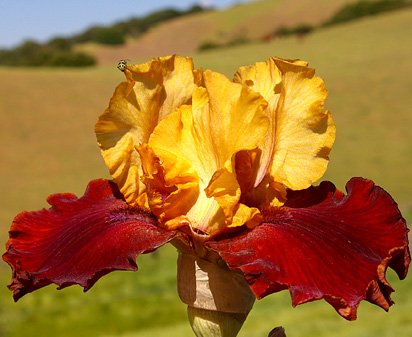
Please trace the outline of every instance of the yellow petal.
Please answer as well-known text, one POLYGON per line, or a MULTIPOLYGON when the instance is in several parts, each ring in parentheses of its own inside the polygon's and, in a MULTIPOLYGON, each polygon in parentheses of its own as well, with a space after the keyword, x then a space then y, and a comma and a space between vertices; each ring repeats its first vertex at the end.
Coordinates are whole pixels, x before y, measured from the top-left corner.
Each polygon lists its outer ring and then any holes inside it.
MULTIPOLYGON (((187 213, 196 200, 199 193, 198 186, 198 179, 195 173, 189 171, 186 175, 182 174, 178 176, 171 176, 170 173, 166 176, 164 169, 159 159, 154 153, 152 149, 147 146, 147 143, 136 148, 142 160, 143 176, 143 182, 147 187, 146 194, 148 198, 148 204, 153 214, 156 216, 160 223, 171 229, 179 227, 178 223, 173 223, 172 228, 165 225, 166 222, 187 213)), ((181 226, 186 225, 182 221, 181 226)), ((181 167, 183 172, 185 168, 181 167)))
POLYGON ((261 94, 268 103, 267 110, 267 114, 270 118, 270 125, 265 140, 265 144, 262 148, 260 163, 261 163, 253 183, 255 187, 260 183, 268 171, 271 164, 275 141, 275 113, 280 95, 280 89, 281 75, 272 58, 264 62, 259 62, 254 65, 241 67, 239 68, 234 77, 235 82, 246 84, 253 90, 261 94))
POLYGON ((147 63, 139 65, 129 65, 125 72, 129 81, 120 84, 116 89, 107 109, 100 117, 95 127, 96 136, 104 159, 114 180, 118 185, 127 202, 133 205, 138 203, 139 194, 144 191, 144 185, 139 181, 142 174, 140 158, 134 147, 148 141, 150 135, 158 122, 174 111, 181 105, 190 103, 192 94, 195 87, 195 82, 199 81, 199 74, 194 71, 192 59, 176 56, 169 57, 157 58, 147 63))
POLYGON ((232 223, 227 227, 231 228, 240 226, 244 224, 248 227, 251 228, 255 227, 261 223, 263 218, 258 208, 249 207, 243 204, 238 204, 238 207, 233 217, 232 223))
POLYGON ((314 70, 309 68, 307 62, 298 60, 285 60, 272 58, 264 62, 257 63, 253 66, 241 67, 235 75, 235 81, 246 84, 252 89, 260 93, 268 101, 267 114, 270 118, 271 123, 261 155, 260 167, 256 176, 255 187, 260 184, 268 172, 272 178, 271 186, 277 186, 279 194, 284 194, 284 188, 280 184, 292 189, 305 189, 324 174, 328 161, 328 156, 335 137, 335 126, 329 113, 324 111, 323 105, 327 95, 323 81, 318 77, 314 77, 314 70))
POLYGON ((273 59, 276 65, 282 74, 281 93, 275 114, 275 144, 272 164, 270 173, 275 182, 279 182, 292 189, 297 190, 307 188, 324 174, 328 163, 328 156, 335 138, 335 125, 329 112, 324 110, 324 102, 327 96, 327 91, 321 78, 314 76, 314 70, 308 67, 303 63, 295 63, 279 59, 273 59))
MULTIPOLYGON (((262 97, 245 86, 231 82, 224 76, 207 70, 203 75, 204 87, 199 87, 193 92, 192 106, 183 106, 163 120, 155 129, 149 140, 149 145, 160 159, 165 173, 166 182, 171 184, 183 177, 198 177, 198 196, 195 203, 186 215, 190 220, 191 226, 209 234, 218 232, 226 227, 229 219, 234 217, 240 196, 240 186, 236 179, 236 174, 231 162, 236 153, 242 150, 252 150, 262 145, 268 126, 268 120, 264 113, 267 103, 262 97), (214 193, 209 194, 217 197, 208 197, 204 190, 209 186, 211 179, 214 193), (222 208, 225 195, 228 199, 226 207, 222 208), (218 175, 217 171, 222 173, 221 179, 212 179, 218 175), (226 172, 220 170, 226 168, 226 172)), ((247 214, 242 207, 242 214, 247 214)), ((253 216, 253 212, 249 212, 249 216, 253 216)), ((180 203, 177 197, 176 202, 180 203)))
POLYGON ((160 120, 175 110, 179 106, 190 102, 192 93, 198 80, 198 72, 194 70, 193 62, 191 58, 183 57, 174 55, 165 57, 156 58, 147 63, 140 65, 132 65, 128 67, 132 75, 131 78, 135 81, 134 90, 139 104, 143 110, 151 113, 151 119, 152 123, 149 127, 150 133, 160 120))
MULTIPOLYGON (((265 62, 259 62, 254 65, 240 67, 235 74, 234 78, 234 82, 247 84, 251 89, 261 94, 266 101, 270 104, 275 97, 276 99, 276 94, 280 94, 280 89, 278 86, 281 81, 281 75, 279 70, 276 66, 273 59, 269 59, 265 62)), ((276 105, 277 99, 272 104, 276 105)))
POLYGON ((231 159, 233 154, 241 150, 252 149, 262 146, 264 137, 268 129, 268 119, 265 115, 264 111, 267 107, 267 103, 260 94, 256 93, 245 86, 230 81, 221 74, 209 71, 204 72, 205 89, 209 98, 209 104, 208 111, 202 112, 199 110, 193 112, 194 118, 197 124, 203 124, 204 129, 203 133, 205 139, 209 138, 208 144, 215 155, 219 160, 218 166, 222 167, 227 160, 231 159))
POLYGON ((208 185, 205 189, 206 196, 209 198, 213 197, 217 202, 222 209, 224 213, 225 217, 230 224, 232 221, 236 206, 240 200, 241 190, 235 175, 231 169, 231 164, 229 160, 226 167, 218 170, 214 173, 208 185))
POLYGON ((254 227, 261 219, 259 210, 255 208, 251 208, 239 202, 241 197, 241 189, 236 176, 232 171, 233 165, 229 162, 227 162, 226 167, 215 172, 209 184, 205 190, 206 196, 209 198, 213 197, 221 208, 225 217, 225 223, 227 227, 237 227, 246 224, 249 226, 254 227))

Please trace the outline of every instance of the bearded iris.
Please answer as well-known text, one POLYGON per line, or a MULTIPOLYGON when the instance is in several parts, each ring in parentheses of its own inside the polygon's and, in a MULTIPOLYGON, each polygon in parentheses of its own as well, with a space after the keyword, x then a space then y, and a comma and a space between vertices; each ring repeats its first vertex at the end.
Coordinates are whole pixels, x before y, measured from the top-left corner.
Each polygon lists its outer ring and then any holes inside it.
POLYGON ((284 289, 289 289, 293 305, 324 298, 346 319, 355 319, 359 302, 365 299, 387 310, 392 303, 390 295, 393 290, 385 278, 386 267, 392 267, 402 279, 406 276, 410 260, 406 224, 391 196, 371 181, 354 177, 346 184, 346 195, 329 182, 311 186, 324 174, 335 136, 335 125, 330 113, 323 108, 327 93, 323 82, 304 61, 273 58, 239 69, 231 81, 221 74, 208 70, 195 69, 191 59, 177 56, 155 58, 142 65, 122 65, 127 80, 117 87, 107 109, 98 119, 95 128, 98 143, 113 180, 95 180, 90 183, 83 197, 79 198, 71 194, 56 194, 49 197, 50 209, 33 212, 22 212, 13 222, 4 259, 13 269, 13 278, 10 286, 16 300, 27 293, 52 283, 62 288, 77 283, 87 290, 103 275, 114 270, 135 270, 137 255, 151 252, 169 241, 179 250, 178 273, 179 296, 188 306, 192 326, 198 336, 208 336, 208 330, 218 329, 221 336, 234 336, 253 305, 253 300, 284 289))

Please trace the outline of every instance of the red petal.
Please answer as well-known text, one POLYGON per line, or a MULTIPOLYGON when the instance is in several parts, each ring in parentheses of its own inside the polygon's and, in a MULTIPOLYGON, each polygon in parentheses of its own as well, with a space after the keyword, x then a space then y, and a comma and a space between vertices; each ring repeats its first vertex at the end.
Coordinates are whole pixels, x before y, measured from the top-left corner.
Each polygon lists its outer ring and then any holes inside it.
POLYGON ((265 219, 261 225, 237 237, 209 243, 210 247, 218 252, 230 267, 242 271, 256 296, 261 298, 271 293, 289 288, 293 305, 323 298, 327 301, 346 319, 355 319, 357 306, 363 298, 387 310, 392 303, 390 295, 393 290, 385 278, 385 273, 388 266, 394 269, 400 278, 405 278, 410 260, 406 224, 391 196, 371 181, 360 178, 352 178, 346 186, 347 196, 337 190, 333 184, 325 182, 318 187, 312 187, 306 190, 292 192, 288 194, 289 201, 284 207, 272 209, 265 214, 265 219))
POLYGON ((136 259, 139 254, 150 252, 171 240, 177 233, 173 231, 168 231, 158 228, 154 219, 143 211, 129 207, 121 198, 116 185, 106 180, 97 180, 90 182, 83 197, 79 198, 72 194, 55 194, 48 198, 51 208, 33 212, 23 212, 15 218, 10 231, 10 238, 7 244, 7 251, 2 257, 13 269, 13 278, 9 287, 13 292, 15 300, 30 292, 52 283, 57 284, 60 289, 73 284, 79 284, 87 290, 102 276, 114 270, 137 270, 136 259))

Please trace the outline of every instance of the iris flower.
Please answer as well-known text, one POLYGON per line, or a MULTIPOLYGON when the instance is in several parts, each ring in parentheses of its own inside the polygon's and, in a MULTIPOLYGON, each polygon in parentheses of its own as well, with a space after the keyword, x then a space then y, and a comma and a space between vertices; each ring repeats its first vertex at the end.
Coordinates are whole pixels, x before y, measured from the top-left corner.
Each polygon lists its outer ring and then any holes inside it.
POLYGON ((101 152, 113 180, 91 180, 82 198, 68 193, 49 195, 50 208, 32 212, 23 212, 14 219, 4 259, 12 268, 11 288, 15 299, 54 282, 60 289, 77 283, 87 290, 102 276, 114 270, 137 270, 137 255, 152 252, 170 241, 178 250, 178 289, 180 297, 188 307, 190 321, 197 336, 236 336, 255 300, 288 288, 293 306, 323 298, 345 319, 354 320, 360 300, 367 300, 387 310, 393 303, 390 296, 393 290, 385 277, 387 267, 393 268, 401 279, 406 276, 410 259, 406 223, 391 196, 370 180, 353 177, 346 185, 346 192, 339 191, 330 181, 312 185, 324 175, 335 136, 335 125, 330 113, 323 108, 327 93, 324 83, 304 61, 274 58, 238 69, 232 81, 215 71, 195 69, 190 58, 169 55, 138 65, 118 64, 126 76, 126 81, 117 86, 107 108, 97 121, 95 131, 101 152))

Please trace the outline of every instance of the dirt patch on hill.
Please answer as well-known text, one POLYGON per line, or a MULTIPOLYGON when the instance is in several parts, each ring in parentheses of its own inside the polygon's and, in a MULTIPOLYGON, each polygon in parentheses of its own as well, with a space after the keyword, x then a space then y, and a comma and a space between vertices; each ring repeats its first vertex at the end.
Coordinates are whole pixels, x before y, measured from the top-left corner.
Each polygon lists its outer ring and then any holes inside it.
POLYGON ((211 22, 205 17, 201 15, 196 15, 171 21, 166 24, 159 25, 142 36, 136 39, 130 40, 126 45, 118 47, 113 47, 95 46, 91 52, 97 57, 99 64, 105 65, 114 63, 121 59, 129 59, 139 61, 145 60, 157 56, 168 55, 176 53, 179 54, 188 54, 193 52, 197 47, 199 42, 207 39, 209 32, 213 30, 213 22, 211 22))

